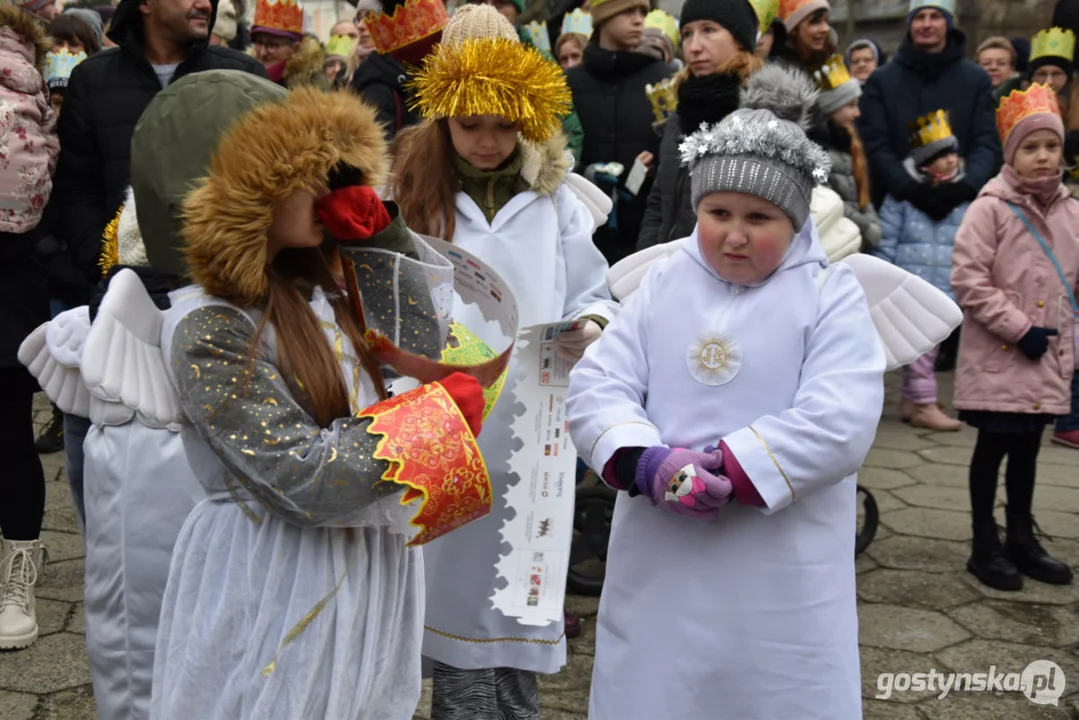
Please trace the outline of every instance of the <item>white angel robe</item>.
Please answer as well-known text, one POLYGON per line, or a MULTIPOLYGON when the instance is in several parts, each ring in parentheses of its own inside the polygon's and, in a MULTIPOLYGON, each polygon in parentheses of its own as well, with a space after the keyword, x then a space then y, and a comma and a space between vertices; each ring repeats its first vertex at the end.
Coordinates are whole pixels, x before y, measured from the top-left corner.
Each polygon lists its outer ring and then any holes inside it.
MULTIPOLYGON (((224 406, 214 415, 184 399, 184 412, 195 426, 181 431, 191 465, 206 495, 184 522, 174 551, 162 608, 154 668, 151 718, 172 720, 333 718, 375 720, 410 720, 420 697, 420 655, 423 612, 423 569, 420 549, 405 546, 415 531, 408 524, 418 507, 400 505, 398 491, 360 507, 340 499, 325 476, 335 472, 343 493, 365 494, 367 478, 374 485, 381 476, 358 419, 343 419, 320 431, 302 425, 306 414, 285 389, 274 366, 260 359, 252 365, 257 376, 240 417, 250 418, 265 407, 265 423, 229 424, 224 406)), ((167 313, 161 342, 174 379, 196 365, 207 390, 233 385, 259 317, 188 288, 173 294, 173 307, 167 313), (190 349, 173 349, 191 341, 202 332, 211 345, 185 365, 190 349)), ((375 389, 346 341, 321 290, 316 290, 311 304, 337 354, 357 411, 378 401, 375 389)), ((275 357, 271 327, 262 352, 275 357)))
POLYGON ((682 249, 652 269, 622 311, 573 370, 568 401, 570 431, 580 454, 599 472, 619 448, 663 445, 700 450, 725 440, 767 505, 761 508, 730 503, 713 522, 686 517, 620 492, 615 510, 598 623, 589 715, 592 720, 774 720, 778 718, 853 720, 862 717, 853 546, 856 524, 855 474, 871 446, 882 409, 885 357, 862 291, 849 267, 835 266, 821 284, 817 278, 826 259, 810 222, 795 238, 779 270, 759 285, 741 288, 719 278, 701 256, 695 234, 682 249))
MULTIPOLYGON (((485 422, 478 440, 491 476, 494 500, 491 514, 424 546, 427 599, 423 655, 462 670, 504 667, 554 674, 565 664, 566 650, 562 621, 541 627, 523 625, 493 608, 490 597, 497 583, 496 563, 503 549, 500 530, 509 513, 505 498, 507 488, 519 479, 508 470, 508 459, 515 442, 510 427, 515 401, 511 392, 520 368, 513 362, 502 395, 485 422)), ((610 301, 605 276, 607 264, 592 242, 593 219, 565 182, 557 190, 556 201, 528 190, 513 197, 489 223, 478 205, 465 193, 457 193, 456 231, 452 242, 484 260, 509 284, 518 302, 521 327, 588 315, 612 318, 618 307, 610 301)), ((475 308, 455 307, 455 319, 484 337, 475 308)))

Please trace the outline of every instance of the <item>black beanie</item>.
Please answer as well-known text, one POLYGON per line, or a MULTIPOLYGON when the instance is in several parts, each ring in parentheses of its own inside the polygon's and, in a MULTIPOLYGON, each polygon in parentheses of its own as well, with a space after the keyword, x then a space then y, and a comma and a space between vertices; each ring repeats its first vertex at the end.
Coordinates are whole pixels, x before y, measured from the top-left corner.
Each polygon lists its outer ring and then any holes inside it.
POLYGON ((1058 0, 1055 6, 1050 27, 1059 27, 1065 29, 1069 29, 1079 35, 1079 0, 1058 0))
POLYGON ((690 21, 709 20, 717 23, 728 30, 744 51, 753 52, 757 45, 758 23, 757 15, 748 0, 686 0, 682 7, 679 21, 680 27, 684 28, 690 21))
POLYGON ((1061 68, 1068 77, 1070 79, 1074 71, 1074 63, 1066 58, 1057 56, 1045 55, 1029 61, 1026 72, 1028 79, 1032 80, 1035 73, 1039 68, 1048 65, 1052 65, 1061 68))

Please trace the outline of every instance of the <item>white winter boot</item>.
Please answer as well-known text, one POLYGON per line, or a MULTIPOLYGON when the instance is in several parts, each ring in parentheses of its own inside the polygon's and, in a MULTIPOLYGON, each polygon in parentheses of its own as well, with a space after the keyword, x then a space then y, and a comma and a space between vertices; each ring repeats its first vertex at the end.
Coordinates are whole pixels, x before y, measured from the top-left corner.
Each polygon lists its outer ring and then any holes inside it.
POLYGON ((40 541, 10 541, 4 538, 0 552, 0 637, 0 650, 26 648, 35 642, 38 636, 38 627, 35 611, 35 585, 46 560, 45 551, 40 541))

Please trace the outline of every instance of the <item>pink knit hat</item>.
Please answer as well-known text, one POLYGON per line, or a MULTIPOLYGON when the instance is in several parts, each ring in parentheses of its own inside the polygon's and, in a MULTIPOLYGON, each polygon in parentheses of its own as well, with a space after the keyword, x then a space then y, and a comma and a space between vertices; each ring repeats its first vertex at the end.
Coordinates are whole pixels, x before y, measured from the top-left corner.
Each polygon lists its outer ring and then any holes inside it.
POLYGON ((1047 113, 1040 113, 1023 119, 1015 126, 1009 135, 1004 147, 1005 162, 1011 166, 1014 155, 1022 141, 1030 134, 1037 130, 1044 129, 1051 130, 1060 137, 1061 142, 1064 142, 1065 129, 1062 119, 1059 115, 1047 113))

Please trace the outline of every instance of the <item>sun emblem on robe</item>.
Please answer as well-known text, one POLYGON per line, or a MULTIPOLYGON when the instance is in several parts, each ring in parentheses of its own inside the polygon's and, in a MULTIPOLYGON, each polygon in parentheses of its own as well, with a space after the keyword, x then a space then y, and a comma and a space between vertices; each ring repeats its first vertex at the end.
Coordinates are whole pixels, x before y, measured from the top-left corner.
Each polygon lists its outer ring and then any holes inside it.
POLYGON ((742 364, 742 354, 740 344, 727 333, 707 333, 687 348, 687 365, 692 376, 699 382, 707 386, 720 386, 730 382, 737 374, 742 364))

